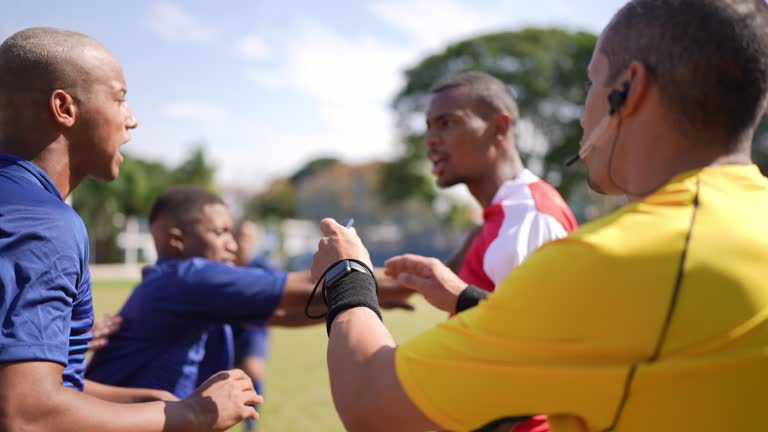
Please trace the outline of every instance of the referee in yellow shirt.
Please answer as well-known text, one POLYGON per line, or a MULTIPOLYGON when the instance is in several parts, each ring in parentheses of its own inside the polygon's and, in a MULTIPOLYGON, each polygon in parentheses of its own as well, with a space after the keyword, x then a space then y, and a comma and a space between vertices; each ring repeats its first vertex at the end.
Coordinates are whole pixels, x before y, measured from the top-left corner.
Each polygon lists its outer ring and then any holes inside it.
POLYGON ((345 426, 352 431, 474 430, 500 419, 547 413, 553 431, 681 432, 768 431, 768 419, 763 412, 768 396, 768 182, 749 158, 754 131, 764 113, 768 95, 768 6, 765 0, 632 0, 617 12, 599 39, 587 72, 592 85, 581 121, 584 132, 580 156, 589 169, 589 183, 598 192, 628 196, 630 204, 611 215, 591 223, 565 239, 542 246, 485 299, 436 260, 414 256, 400 256, 387 262, 388 271, 405 284, 418 289, 437 307, 462 313, 398 347, 379 318, 374 279, 361 263, 370 267, 369 255, 355 233, 328 219, 320 223, 325 236, 314 259, 313 274, 318 279, 325 273, 329 332, 328 363, 334 402, 345 426))

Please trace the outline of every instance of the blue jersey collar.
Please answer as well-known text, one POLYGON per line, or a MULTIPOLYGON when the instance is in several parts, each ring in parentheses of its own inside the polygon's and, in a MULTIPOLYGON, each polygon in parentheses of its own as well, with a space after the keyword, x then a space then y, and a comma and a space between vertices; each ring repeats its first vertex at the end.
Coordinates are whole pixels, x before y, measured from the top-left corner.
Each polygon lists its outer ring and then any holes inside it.
POLYGON ((17 164, 19 166, 29 173, 44 189, 58 198, 63 201, 63 199, 59 190, 47 174, 35 165, 28 161, 15 155, 6 153, 0 153, 0 161, 5 161, 17 164))

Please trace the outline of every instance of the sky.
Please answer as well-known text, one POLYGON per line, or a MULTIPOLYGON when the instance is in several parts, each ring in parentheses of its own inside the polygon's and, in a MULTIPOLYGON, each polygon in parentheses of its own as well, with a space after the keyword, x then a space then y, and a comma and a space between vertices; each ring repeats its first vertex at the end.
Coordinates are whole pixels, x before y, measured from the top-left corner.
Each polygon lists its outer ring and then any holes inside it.
POLYGON ((454 42, 484 33, 533 26, 554 26, 599 33, 624 0, 267 0, 125 1, 81 0, 70 2, 43 0, 0 0, 0 40, 27 26, 51 26, 83 32, 105 44, 123 65, 128 85, 128 99, 140 123, 124 150, 131 154, 172 164, 182 160, 194 146, 203 144, 207 154, 217 167, 217 180, 222 186, 257 191, 275 177, 289 175, 314 157, 335 157, 351 163, 394 158, 398 151, 390 102, 404 83, 403 71, 454 42))

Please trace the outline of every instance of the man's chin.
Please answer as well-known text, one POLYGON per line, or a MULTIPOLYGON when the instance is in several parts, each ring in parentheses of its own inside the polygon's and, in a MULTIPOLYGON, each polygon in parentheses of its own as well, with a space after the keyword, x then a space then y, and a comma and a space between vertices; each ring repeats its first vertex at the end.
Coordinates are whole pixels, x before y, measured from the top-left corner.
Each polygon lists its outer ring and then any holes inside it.
POLYGON ((100 173, 95 173, 88 176, 99 181, 110 182, 116 180, 119 174, 119 167, 116 167, 111 170, 106 172, 100 173))
POLYGON ((112 160, 111 169, 109 175, 110 178, 106 181, 111 181, 115 180, 118 176, 120 172, 121 167, 124 162, 124 156, 118 151, 115 156, 112 160))
POLYGON ((120 166, 118 165, 114 165, 111 170, 105 174, 105 175, 101 180, 108 182, 112 182, 112 181, 116 180, 119 175, 120 171, 120 166))
POLYGON ((610 182, 606 180, 601 181, 597 181, 588 176, 587 181, 590 188, 595 192, 602 195, 613 196, 620 195, 624 195, 624 192, 620 190, 614 185, 610 182))
POLYGON ((437 177, 436 182, 437 186, 441 188, 448 188, 454 186, 458 184, 464 183, 463 179, 457 178, 441 177, 437 177))
POLYGON ((587 178, 587 183, 591 190, 599 194, 603 195, 607 195, 603 190, 599 184, 600 183, 594 182, 589 178, 587 178))

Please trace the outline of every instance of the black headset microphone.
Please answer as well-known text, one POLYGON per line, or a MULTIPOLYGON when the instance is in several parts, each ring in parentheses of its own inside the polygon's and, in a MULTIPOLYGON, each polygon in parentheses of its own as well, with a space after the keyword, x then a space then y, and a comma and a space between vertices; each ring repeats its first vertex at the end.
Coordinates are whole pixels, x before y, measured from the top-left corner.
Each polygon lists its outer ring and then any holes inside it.
MULTIPOLYGON (((608 118, 607 116, 599 127, 594 130, 586 139, 587 141, 584 146, 584 148, 591 147, 607 130, 607 123, 613 115, 617 114, 626 101, 630 87, 630 83, 626 80, 622 86, 622 90, 616 89, 612 89, 608 96, 608 101, 610 109, 608 118)), ((568 167, 574 164, 581 159, 581 154, 576 154, 570 158, 565 162, 565 166, 568 167)))

